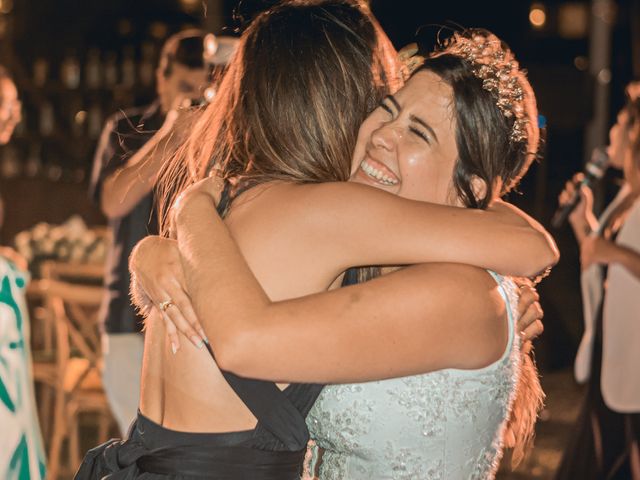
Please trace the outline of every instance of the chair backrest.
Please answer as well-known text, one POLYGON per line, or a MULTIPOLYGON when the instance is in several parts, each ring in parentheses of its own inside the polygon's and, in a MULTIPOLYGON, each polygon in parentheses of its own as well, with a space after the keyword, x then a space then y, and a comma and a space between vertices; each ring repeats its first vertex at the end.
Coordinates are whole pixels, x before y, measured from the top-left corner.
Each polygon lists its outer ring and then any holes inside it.
POLYGON ((42 288, 49 280, 62 281, 71 284, 99 286, 103 284, 105 269, 104 264, 78 263, 73 263, 57 261, 47 261, 42 263, 40 271, 42 280, 33 280, 29 287, 29 291, 33 312, 32 339, 35 357, 50 358, 55 354, 55 320, 51 307, 46 305, 46 293, 42 288))
MULTIPOLYGON (((55 343, 56 357, 59 370, 64 372, 72 357, 78 357, 85 360, 83 370, 78 374, 73 386, 65 385, 66 390, 76 388, 91 369, 99 368, 102 356, 100 337, 98 329, 98 312, 103 298, 103 287, 74 284, 57 280, 42 280, 39 285, 44 296, 46 308, 53 321, 55 330, 55 343)), ((64 382, 64 376, 60 375, 60 381, 64 382)))
POLYGON ((105 271, 105 266, 101 263, 77 263, 53 261, 45 261, 41 267, 41 277, 44 279, 61 280, 74 283, 98 285, 102 283, 105 271))

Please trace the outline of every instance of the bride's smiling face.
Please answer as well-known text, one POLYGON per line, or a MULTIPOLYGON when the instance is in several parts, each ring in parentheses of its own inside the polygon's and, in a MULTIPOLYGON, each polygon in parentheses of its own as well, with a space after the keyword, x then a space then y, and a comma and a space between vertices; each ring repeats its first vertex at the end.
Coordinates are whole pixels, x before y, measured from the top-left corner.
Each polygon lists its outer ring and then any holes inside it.
POLYGON ((373 186, 410 199, 443 204, 461 205, 453 185, 452 176, 458 154, 455 135, 455 120, 453 110, 452 88, 429 70, 416 73, 394 96, 389 96, 369 115, 360 128, 352 162, 352 181, 373 186))

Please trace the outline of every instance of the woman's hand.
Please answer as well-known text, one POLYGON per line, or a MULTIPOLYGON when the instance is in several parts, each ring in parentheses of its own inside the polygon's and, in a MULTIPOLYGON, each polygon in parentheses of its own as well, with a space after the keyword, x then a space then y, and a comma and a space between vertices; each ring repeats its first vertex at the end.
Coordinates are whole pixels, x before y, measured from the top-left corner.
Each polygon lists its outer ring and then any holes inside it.
POLYGON ((640 99, 640 81, 635 81, 628 84, 625 90, 627 95, 631 101, 636 101, 639 97, 640 99))
POLYGON ((594 263, 599 264, 608 264, 615 260, 618 248, 614 243, 597 236, 587 236, 582 242, 580 246, 581 262, 582 268, 585 269, 594 263))
POLYGON ((517 324, 518 331, 521 332, 523 342, 528 343, 543 333, 544 327, 542 320, 544 313, 539 302, 539 295, 529 280, 519 280, 520 294, 518 308, 519 318, 517 324))
POLYGON ((217 175, 213 174, 187 187, 178 197, 173 207, 173 212, 174 218, 188 211, 189 205, 194 200, 203 196, 208 198, 216 205, 218 204, 224 187, 224 180, 217 175))
POLYGON ((569 203, 574 196, 577 188, 580 188, 579 194, 580 198, 579 202, 569 216, 568 219, 574 231, 579 242, 595 228, 597 221, 593 213, 593 193, 589 187, 581 184, 584 178, 584 173, 576 173, 572 179, 566 183, 565 188, 560 194, 558 198, 559 205, 563 206, 569 203))
POLYGON ((4 257, 13 262, 20 270, 24 271, 28 271, 28 263, 26 259, 19 253, 11 247, 7 247, 1 246, 0 249, 0 256, 4 257))
POLYGON ((196 347, 201 348, 206 338, 196 316, 189 296, 186 289, 180 254, 175 241, 155 236, 148 236, 137 244, 130 257, 129 264, 132 281, 132 295, 135 303, 142 310, 156 308, 161 312, 172 347, 174 353, 180 348, 179 331, 187 337, 196 347))
MULTIPOLYGON (((544 229, 540 223, 513 205, 501 200, 495 200, 486 210, 496 216, 502 224, 517 228, 514 232, 517 232, 523 243, 518 245, 525 248, 520 248, 521 252, 528 252, 524 255, 529 266, 529 273, 520 273, 516 276, 526 276, 532 278, 542 274, 546 275, 559 260, 559 251, 552 236, 544 229)), ((508 273, 504 270, 498 270, 494 268, 488 268, 499 273, 508 273)), ((498 243, 501 236, 493 236, 498 243)), ((501 235, 512 235, 503 230, 501 235)), ((523 262, 519 258, 518 263, 523 262)))

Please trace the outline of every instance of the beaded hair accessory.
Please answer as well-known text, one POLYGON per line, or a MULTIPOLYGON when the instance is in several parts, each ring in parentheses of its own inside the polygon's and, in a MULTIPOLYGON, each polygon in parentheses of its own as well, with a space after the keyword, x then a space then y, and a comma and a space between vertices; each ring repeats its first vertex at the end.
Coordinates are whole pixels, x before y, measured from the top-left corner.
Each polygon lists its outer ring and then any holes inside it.
MULTIPOLYGON (((453 36, 444 41, 442 45, 432 56, 452 55, 462 58, 471 64, 474 75, 482 81, 483 88, 491 93, 496 99, 496 104, 504 116, 509 119, 513 118, 514 122, 510 137, 511 142, 516 143, 522 142, 528 138, 528 132, 527 128, 529 121, 526 115, 524 104, 525 98, 525 92, 521 85, 520 80, 524 74, 519 68, 519 64, 511 51, 500 39, 490 32, 478 29, 472 29, 461 33, 455 32, 453 36)), ((410 75, 424 63, 425 57, 418 54, 418 48, 416 43, 403 48, 398 55, 410 75)))

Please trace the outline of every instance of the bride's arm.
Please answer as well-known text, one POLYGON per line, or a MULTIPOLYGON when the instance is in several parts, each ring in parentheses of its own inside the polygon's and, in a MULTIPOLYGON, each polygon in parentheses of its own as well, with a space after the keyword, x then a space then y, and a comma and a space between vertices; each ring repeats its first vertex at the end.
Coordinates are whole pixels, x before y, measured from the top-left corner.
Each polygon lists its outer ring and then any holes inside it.
POLYGON ((488 210, 467 209, 408 200, 372 187, 348 182, 315 185, 290 186, 282 197, 287 199, 278 203, 277 211, 270 220, 282 232, 295 232, 295 241, 302 245, 313 246, 315 256, 328 265, 334 265, 338 272, 355 265, 401 265, 434 262, 462 263, 492 270, 507 275, 531 277, 558 261, 558 251, 552 238, 539 224, 515 207, 500 201, 488 210))
POLYGON ((477 368, 496 360, 504 350, 506 339, 504 308, 492 279, 484 271, 463 265, 421 265, 407 268, 364 284, 282 302, 271 302, 253 275, 225 226, 217 216, 210 198, 204 195, 190 197, 188 207, 180 211, 176 218, 179 250, 182 254, 185 276, 196 314, 209 338, 220 367, 244 376, 282 381, 313 382, 349 382, 409 375, 448 367, 477 368), (316 352, 329 352, 318 357, 316 352), (212 221, 201 221, 210 216, 212 221))

